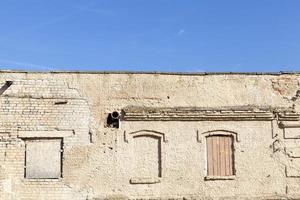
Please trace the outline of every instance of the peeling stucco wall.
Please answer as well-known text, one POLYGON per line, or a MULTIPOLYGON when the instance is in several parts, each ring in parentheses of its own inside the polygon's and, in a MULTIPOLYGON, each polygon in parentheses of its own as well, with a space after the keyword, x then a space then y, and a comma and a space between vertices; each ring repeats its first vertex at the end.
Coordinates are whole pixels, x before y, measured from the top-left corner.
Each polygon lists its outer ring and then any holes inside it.
MULTIPOLYGON (((300 74, 189 74, 137 73, 84 73, 74 72, 44 73, 0 72, 0 88, 8 81, 12 81, 11 85, 3 90, 0 96, 0 199, 11 200, 60 200, 71 199, 78 200, 115 199, 277 199, 300 198, 300 123, 299 119, 300 107, 300 74), (25 144, 25 137, 41 138, 63 138, 63 156, 62 165, 63 177, 59 179, 31 180, 24 178, 25 144), (205 133, 219 130, 235 133, 236 137, 234 144, 235 167, 236 173, 233 180, 205 180, 206 172, 206 152, 205 133), (136 177, 136 158, 141 155, 134 151, 141 146, 134 138, 144 134, 157 140, 141 140, 151 147, 159 144, 161 174, 155 179, 141 180, 136 177), (119 129, 106 126, 106 116, 113 111, 122 113, 119 129), (136 108, 133 112, 127 108, 136 108)), ((155 154, 150 154, 144 158, 146 163, 155 160, 155 154)))

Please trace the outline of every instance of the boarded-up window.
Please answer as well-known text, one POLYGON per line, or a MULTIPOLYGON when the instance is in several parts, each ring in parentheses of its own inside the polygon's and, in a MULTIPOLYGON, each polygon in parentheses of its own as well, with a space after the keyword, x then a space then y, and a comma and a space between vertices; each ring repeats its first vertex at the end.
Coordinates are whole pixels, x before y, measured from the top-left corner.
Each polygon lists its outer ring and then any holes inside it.
POLYGON ((207 173, 208 176, 230 176, 234 175, 233 151, 233 137, 231 136, 215 135, 211 136, 207 136, 207 163, 208 164, 207 173))
POLYGON ((135 142, 134 151, 135 152, 134 159, 135 168, 134 171, 135 177, 147 178, 152 177, 161 177, 161 138, 159 137, 151 136, 145 135, 147 136, 138 136, 134 137, 134 144, 135 142))
POLYGON ((62 143, 62 139, 35 139, 33 140, 26 140, 26 145, 25 176, 26 178, 35 179, 56 179, 61 177, 61 169, 62 143))

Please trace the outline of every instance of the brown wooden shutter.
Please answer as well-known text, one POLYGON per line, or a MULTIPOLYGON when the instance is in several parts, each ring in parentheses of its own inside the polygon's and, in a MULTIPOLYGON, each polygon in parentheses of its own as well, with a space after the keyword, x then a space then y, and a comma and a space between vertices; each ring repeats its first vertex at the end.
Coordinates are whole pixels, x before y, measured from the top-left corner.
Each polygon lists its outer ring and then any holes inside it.
POLYGON ((208 165, 207 174, 209 176, 232 176, 233 174, 233 152, 232 148, 233 140, 231 136, 225 136, 216 135, 212 136, 208 136, 207 139, 207 161, 208 165))

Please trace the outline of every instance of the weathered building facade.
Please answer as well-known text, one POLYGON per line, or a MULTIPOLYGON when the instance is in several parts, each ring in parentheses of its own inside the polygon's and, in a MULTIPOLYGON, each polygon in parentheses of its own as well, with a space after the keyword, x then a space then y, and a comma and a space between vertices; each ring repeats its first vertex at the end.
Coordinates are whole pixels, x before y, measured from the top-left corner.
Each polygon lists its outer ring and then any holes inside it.
POLYGON ((35 73, 2 71, 0 75, 0 117, 0 199, 9 200, 70 200, 132 199, 300 199, 300 73, 251 74, 228 74, 224 73, 206 74, 155 73, 61 72, 35 73))

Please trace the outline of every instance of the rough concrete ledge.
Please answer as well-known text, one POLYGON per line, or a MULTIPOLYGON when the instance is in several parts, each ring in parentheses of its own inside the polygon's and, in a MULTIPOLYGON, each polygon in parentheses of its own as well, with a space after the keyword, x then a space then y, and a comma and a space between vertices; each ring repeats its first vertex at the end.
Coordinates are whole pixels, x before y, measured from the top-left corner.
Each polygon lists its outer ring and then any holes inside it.
POLYGON ((128 121, 194 121, 256 121, 267 121, 274 120, 278 116, 279 121, 299 121, 300 114, 295 112, 292 108, 282 108, 262 107, 247 105, 248 106, 220 107, 154 107, 140 107, 130 106, 122 109, 122 115, 121 120, 128 121))
POLYGON ((113 71, 79 71, 81 70, 67 71, 60 70, 54 71, 36 71, 16 70, 0 70, 0 73, 21 73, 32 74, 36 73, 45 74, 93 74, 150 74, 171 75, 188 75, 195 76, 216 75, 278 75, 291 74, 300 75, 300 71, 289 71, 269 72, 177 72, 157 71, 117 71, 119 70, 113 71))

